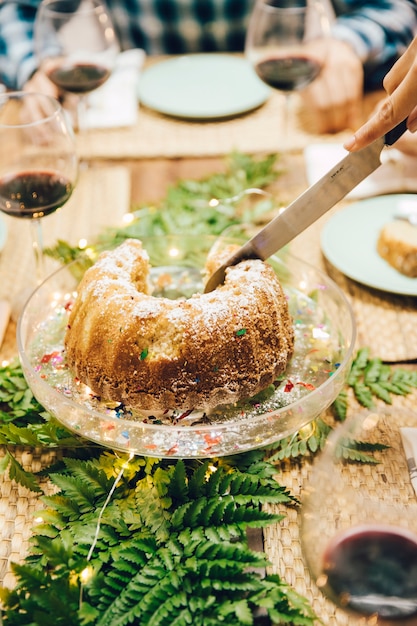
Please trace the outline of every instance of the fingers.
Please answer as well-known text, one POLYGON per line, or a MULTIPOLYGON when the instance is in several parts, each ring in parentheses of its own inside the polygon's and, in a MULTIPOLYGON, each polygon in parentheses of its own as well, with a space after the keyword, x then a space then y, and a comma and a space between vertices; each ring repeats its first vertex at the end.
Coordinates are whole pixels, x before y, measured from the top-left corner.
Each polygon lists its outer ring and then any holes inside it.
POLYGON ((39 70, 35 72, 31 78, 26 84, 24 88, 25 91, 29 91, 43 93, 49 95, 58 99, 59 95, 59 91, 57 87, 50 81, 43 71, 39 70))
POLYGON ((413 133, 417 131, 417 105, 411 112, 408 118, 407 122, 407 126, 410 132, 413 133))
POLYGON ((366 146, 370 143, 388 132, 404 119, 409 118, 407 124, 409 130, 413 132, 417 131, 417 105, 414 106, 417 101, 417 66, 413 65, 402 82, 392 94, 385 99, 377 111, 363 126, 358 129, 354 135, 345 142, 344 146, 347 150, 356 151, 366 146))
POLYGON ((402 153, 413 157, 417 157, 417 140, 416 136, 411 134, 412 133, 406 132, 395 144, 395 148, 402 152, 402 153))
POLYGON ((374 115, 345 142, 344 147, 350 151, 356 151, 364 147, 393 128, 404 119, 408 119, 407 125, 409 130, 413 132, 417 131, 417 37, 407 50, 386 76, 384 80, 384 86, 388 95, 374 115))
MULTIPOLYGON (((383 135, 390 130, 396 125, 392 98, 388 97, 382 104, 377 111, 365 124, 360 127, 352 137, 345 141, 344 148, 350 151, 356 151, 364 147, 383 135)), ((399 118, 398 122, 402 120, 399 118)))
POLYGON ((406 76, 415 61, 417 57, 417 36, 404 53, 393 66, 389 72, 388 72, 383 81, 383 87, 388 94, 392 94, 406 76))

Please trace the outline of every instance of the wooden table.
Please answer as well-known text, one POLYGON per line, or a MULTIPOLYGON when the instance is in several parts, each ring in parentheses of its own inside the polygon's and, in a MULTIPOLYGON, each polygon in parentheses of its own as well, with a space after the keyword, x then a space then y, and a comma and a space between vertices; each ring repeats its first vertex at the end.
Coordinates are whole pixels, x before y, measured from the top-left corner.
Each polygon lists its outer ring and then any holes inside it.
MULTIPOLYGON (((169 186, 184 178, 200 178, 225 168, 224 156, 235 149, 252 153, 266 153, 279 150, 279 133, 274 130, 275 123, 279 127, 282 103, 278 96, 273 96, 264 106, 253 112, 232 120, 192 123, 167 118, 141 108, 137 126, 129 129, 88 132, 78 138, 78 147, 83 163, 78 186, 66 207, 44 220, 46 245, 51 245, 60 237, 75 244, 80 238, 93 238, 107 225, 118 225, 132 205, 161 200, 169 186)), ((326 263, 320 252, 320 232, 325 221, 346 203, 341 203, 290 244, 293 253, 327 272, 345 292, 353 307, 358 326, 358 346, 369 346, 373 354, 389 362, 413 363, 417 358, 417 316, 416 299, 390 295, 366 288, 348 279, 326 263)), ((356 623, 334 609, 311 583, 303 560, 298 534, 298 519, 296 510, 287 512, 284 522, 265 531, 265 550, 272 563, 272 569, 278 572, 301 593, 310 599, 319 616, 330 626, 356 623)), ((37 506, 36 498, 4 477, 1 483, 0 516, 3 549, 0 553, 0 575, 6 585, 13 583, 7 568, 9 561, 23 558, 30 533, 30 514, 37 506)), ((14 298, 34 270, 29 234, 24 222, 7 217, 8 239, 0 256, 0 298, 14 298)), ((285 205, 307 187, 302 148, 312 142, 323 141, 340 143, 345 135, 319 137, 309 134, 302 125, 289 131, 294 138, 294 150, 284 155, 279 163, 285 172, 271 189, 285 205)), ((295 495, 299 495, 310 466, 285 466, 277 480, 289 487, 295 495)), ((2 360, 16 355, 15 324, 11 320, 0 354, 2 360)), ((413 406, 417 402, 415 394, 397 402, 400 406, 413 406)), ((28 453, 27 463, 42 462, 28 453)), ((372 96, 365 108, 372 108, 374 100, 372 96)))

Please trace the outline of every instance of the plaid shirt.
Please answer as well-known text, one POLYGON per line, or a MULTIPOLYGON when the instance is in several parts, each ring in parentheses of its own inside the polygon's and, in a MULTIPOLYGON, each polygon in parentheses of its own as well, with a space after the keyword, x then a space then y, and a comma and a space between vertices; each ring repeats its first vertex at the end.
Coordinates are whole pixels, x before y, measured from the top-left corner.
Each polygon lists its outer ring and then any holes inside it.
MULTIPOLYGON (((122 50, 141 47, 149 54, 174 54, 191 52, 242 51, 249 16, 255 0, 107 0, 122 50)), ((392 64, 405 49, 417 32, 417 0, 377 0, 362 2, 358 0, 334 0, 333 4, 337 16, 332 28, 332 35, 351 44, 364 63, 367 87, 381 86, 383 76, 392 64)), ((0 80, 10 89, 20 89, 37 68, 33 50, 33 23, 40 0, 0 0, 0 80)))

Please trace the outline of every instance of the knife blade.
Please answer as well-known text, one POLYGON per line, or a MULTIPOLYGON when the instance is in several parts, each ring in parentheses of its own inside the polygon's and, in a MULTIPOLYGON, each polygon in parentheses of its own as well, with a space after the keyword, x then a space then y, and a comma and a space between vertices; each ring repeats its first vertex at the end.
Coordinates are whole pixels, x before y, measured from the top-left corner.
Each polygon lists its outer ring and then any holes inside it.
POLYGON ((307 189, 284 210, 225 261, 210 277, 205 286, 205 293, 212 291, 224 281, 227 268, 247 259, 257 259, 266 260, 308 227, 342 199, 363 180, 381 165, 381 153, 384 147, 393 145, 407 129, 406 118, 392 130, 366 147, 356 152, 349 153, 318 181, 307 189))

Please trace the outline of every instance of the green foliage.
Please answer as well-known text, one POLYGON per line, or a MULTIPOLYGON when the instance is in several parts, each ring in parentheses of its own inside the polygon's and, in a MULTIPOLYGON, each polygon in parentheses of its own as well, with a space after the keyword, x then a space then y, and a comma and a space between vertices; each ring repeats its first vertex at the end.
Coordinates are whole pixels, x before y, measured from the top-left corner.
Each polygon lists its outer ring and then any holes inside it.
MULTIPOLYGON (((28 423, 33 424, 40 424, 44 423, 43 414, 43 408, 36 400, 27 384, 21 366, 17 358, 10 363, 4 366, 0 367, 0 426, 9 425, 12 421, 16 427, 26 427, 28 423)), ((7 426, 4 431, 8 433, 7 426)))
POLYGON ((350 439, 346 439, 340 443, 337 452, 338 457, 347 461, 351 461, 360 463, 375 464, 379 463, 379 461, 369 453, 371 452, 380 451, 388 448, 388 446, 382 444, 376 443, 354 441, 350 439))
POLYGON ((254 203, 249 203, 244 193, 246 189, 261 189, 273 182, 279 177, 281 172, 276 168, 277 158, 274 154, 259 158, 236 152, 229 156, 225 173, 214 174, 203 180, 183 180, 168 190, 167 194, 157 206, 142 206, 133 211, 134 220, 124 227, 106 229, 89 248, 89 256, 83 257, 83 251, 60 239, 54 248, 47 249, 46 253, 65 264, 76 259, 80 260, 76 270, 80 276, 91 261, 91 253, 101 248, 119 244, 127 238, 139 238, 151 235, 173 234, 177 233, 194 235, 207 234, 219 235, 228 227, 240 224, 257 224, 277 206, 272 198, 266 197, 254 203), (220 200, 216 205, 209 202, 213 199, 220 200))
POLYGON ((26 382, 19 360, 16 358, 7 365, 0 367, 0 443, 3 447, 4 454, 0 459, 0 474, 8 472, 10 477, 23 486, 35 492, 42 491, 34 474, 25 470, 17 459, 13 451, 13 446, 27 446, 33 448, 56 447, 81 449, 86 446, 83 441, 73 436, 45 411, 41 405, 36 400, 26 382))
POLYGON ((369 348, 364 348, 359 350, 353 363, 351 369, 347 382, 348 387, 352 388, 356 399, 361 405, 367 408, 375 408, 375 399, 381 400, 387 404, 392 404, 392 395, 397 395, 404 396, 412 392, 413 388, 417 388, 417 371, 410 371, 400 368, 393 368, 386 364, 384 364, 380 358, 370 358, 369 348))
MULTIPOLYGON (((277 575, 260 576, 258 572, 269 565, 264 554, 250 550, 246 530, 280 522, 283 516, 265 511, 261 505, 279 503, 293 507, 297 500, 275 480, 277 462, 313 455, 323 447, 331 428, 322 417, 267 451, 257 450, 212 461, 180 461, 135 457, 129 460, 81 441, 59 425, 36 401, 26 383, 18 360, 0 369, 0 440, 5 454, 0 460, 0 473, 9 472, 10 477, 33 491, 41 490, 36 476, 25 471, 14 455, 14 446, 65 448, 73 456, 43 471, 59 490, 57 494, 43 498, 42 523, 36 526, 27 559, 13 568, 18 580, 15 590, 0 589, 3 606, 2 622, 11 626, 86 626, 90 625, 186 626, 253 625, 253 609, 263 606, 274 623, 312 626, 315 618, 308 603, 277 575)), ((261 188, 277 179, 276 156, 257 159, 236 153, 231 155, 226 172, 200 181, 183 181, 171 189, 159 206, 137 207, 131 225, 105 231, 91 247, 93 257, 101 247, 119 243, 126 238, 169 233, 218 234, 235 224, 258 223, 273 209, 270 198, 251 206, 244 199, 229 200, 248 188, 261 188), (208 202, 213 198, 221 200, 215 208, 208 202)), ((376 400, 391 403, 393 395, 407 395, 417 386, 417 373, 389 367, 363 349, 357 353, 345 388, 332 406, 336 422, 346 419, 351 393, 360 405, 372 408, 376 400)), ((92 259, 62 240, 47 253, 65 263, 78 259, 75 271, 81 275, 92 259)), ((348 461, 374 463, 373 452, 384 447, 346 440, 339 453, 348 461)))
POLYGON ((319 417, 315 421, 301 430, 286 438, 280 441, 278 445, 278 449, 270 458, 271 462, 282 461, 288 459, 296 459, 310 454, 314 454, 323 448, 326 440, 331 428, 324 420, 319 417))
POLYGON ((12 625, 37 624, 53 624, 110 626, 133 624, 144 626, 196 626, 253 624, 253 608, 262 607, 281 624, 314 625, 314 616, 307 602, 276 575, 261 577, 258 569, 268 565, 265 555, 249 549, 246 532, 248 528, 279 522, 282 516, 263 511, 259 505, 263 502, 291 503, 294 498, 273 479, 274 467, 264 459, 262 450, 220 460, 198 461, 153 460, 152 466, 132 460, 133 468, 124 458, 125 473, 118 483, 114 484, 119 458, 107 452, 92 461, 67 459, 60 470, 51 474, 51 480, 61 489, 58 494, 43 498, 47 508, 41 514, 45 522, 36 527, 29 556, 24 564, 13 566, 19 582, 12 592, 3 591, 3 623, 12 625), (112 476, 107 475, 111 457, 116 465, 112 476), (88 580, 82 577, 87 570, 90 574, 88 580))

